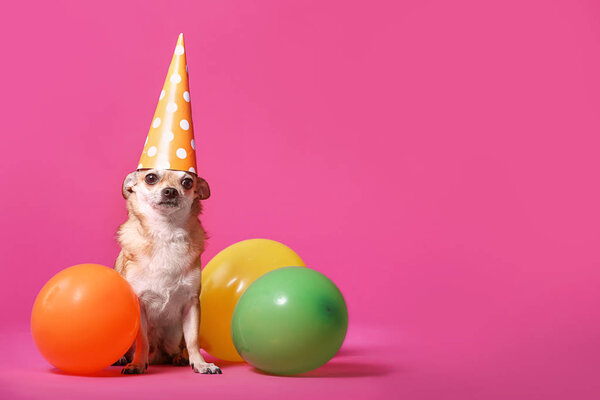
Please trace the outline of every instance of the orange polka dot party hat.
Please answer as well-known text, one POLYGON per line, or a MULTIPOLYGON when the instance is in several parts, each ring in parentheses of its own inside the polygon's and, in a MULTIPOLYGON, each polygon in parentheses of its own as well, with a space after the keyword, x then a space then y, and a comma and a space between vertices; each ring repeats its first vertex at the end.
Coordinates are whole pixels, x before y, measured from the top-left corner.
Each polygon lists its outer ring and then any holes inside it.
POLYGON ((183 34, 179 34, 173 56, 159 99, 139 163, 138 169, 166 169, 186 171, 196 173, 197 170, 191 108, 188 74, 183 34))

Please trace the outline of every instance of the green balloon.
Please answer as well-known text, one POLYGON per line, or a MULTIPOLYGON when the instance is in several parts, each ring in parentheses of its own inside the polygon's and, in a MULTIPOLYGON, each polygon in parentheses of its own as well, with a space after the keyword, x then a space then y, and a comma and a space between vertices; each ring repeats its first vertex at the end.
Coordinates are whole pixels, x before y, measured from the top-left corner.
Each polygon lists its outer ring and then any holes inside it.
POLYGON ((317 271, 302 267, 285 267, 266 273, 250 285, 237 303, 232 320, 232 337, 236 350, 251 365, 269 373, 281 375, 292 375, 310 371, 323 365, 335 355, 343 343, 348 328, 348 314, 345 301, 340 291, 332 281, 317 271))

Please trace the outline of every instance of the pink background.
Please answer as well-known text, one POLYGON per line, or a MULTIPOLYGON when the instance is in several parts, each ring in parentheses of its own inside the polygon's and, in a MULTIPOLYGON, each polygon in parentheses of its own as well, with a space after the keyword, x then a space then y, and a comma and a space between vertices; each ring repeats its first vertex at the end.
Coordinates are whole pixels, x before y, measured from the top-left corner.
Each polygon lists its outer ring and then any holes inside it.
MULTIPOLYGON (((599 371, 600 187, 598 183, 600 131, 600 7, 594 1, 321 1, 285 2, 274 1, 102 2, 11 2, 0 15, 2 64, 0 175, 2 180, 0 244, 4 270, 0 285, 2 352, 0 389, 16 398, 99 396, 193 393, 200 395, 287 394, 291 398, 320 394, 329 398, 356 396, 395 398, 597 398, 600 391, 599 371), (347 342, 337 358, 305 379, 265 377, 244 365, 224 365, 222 377, 196 377, 188 369, 158 368, 145 377, 112 380, 63 376, 50 368, 37 353, 27 332, 30 309, 38 290, 56 272, 76 263, 95 262, 111 266, 119 250, 113 236, 126 215, 120 188, 123 177, 136 166, 179 31, 186 37, 199 170, 213 188, 202 218, 211 235, 205 261, 228 245, 245 238, 264 237, 282 241, 296 250, 310 266, 333 278, 347 298, 351 319, 347 342)), ((100 376, 119 376, 111 368, 100 376)))

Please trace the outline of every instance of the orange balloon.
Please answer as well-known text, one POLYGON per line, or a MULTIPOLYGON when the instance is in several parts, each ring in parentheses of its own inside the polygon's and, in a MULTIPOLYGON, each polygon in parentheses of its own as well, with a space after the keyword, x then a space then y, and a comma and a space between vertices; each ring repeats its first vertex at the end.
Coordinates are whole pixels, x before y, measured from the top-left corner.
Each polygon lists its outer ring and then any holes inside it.
POLYGON ((83 374, 98 371, 112 364, 125 354, 135 339, 139 328, 140 312, 138 300, 129 283, 111 268, 95 264, 80 264, 63 270, 50 279, 41 290, 34 303, 31 319, 31 330, 35 344, 42 355, 50 364, 66 372, 77 374, 83 374))

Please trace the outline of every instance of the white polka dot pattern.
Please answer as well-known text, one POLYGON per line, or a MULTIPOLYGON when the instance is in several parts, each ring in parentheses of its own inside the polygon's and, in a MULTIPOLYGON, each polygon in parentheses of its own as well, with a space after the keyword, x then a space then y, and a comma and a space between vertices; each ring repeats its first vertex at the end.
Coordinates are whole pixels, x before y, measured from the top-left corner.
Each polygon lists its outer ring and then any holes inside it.
POLYGON ((170 78, 171 83, 176 84, 180 82, 181 82, 181 75, 180 75, 177 73, 173 73, 170 78))
POLYGON ((169 169, 188 171, 196 173, 196 157, 190 98, 188 75, 185 46, 182 35, 180 35, 177 42, 156 109, 144 146, 144 150, 140 159, 138 168, 146 168, 169 169))
POLYGON ((156 162, 156 169, 170 169, 170 163, 167 161, 156 162))
POLYGON ((186 158, 187 154, 186 150, 182 148, 178 148, 180 149, 177 149, 176 154, 178 158, 182 159, 186 158))

